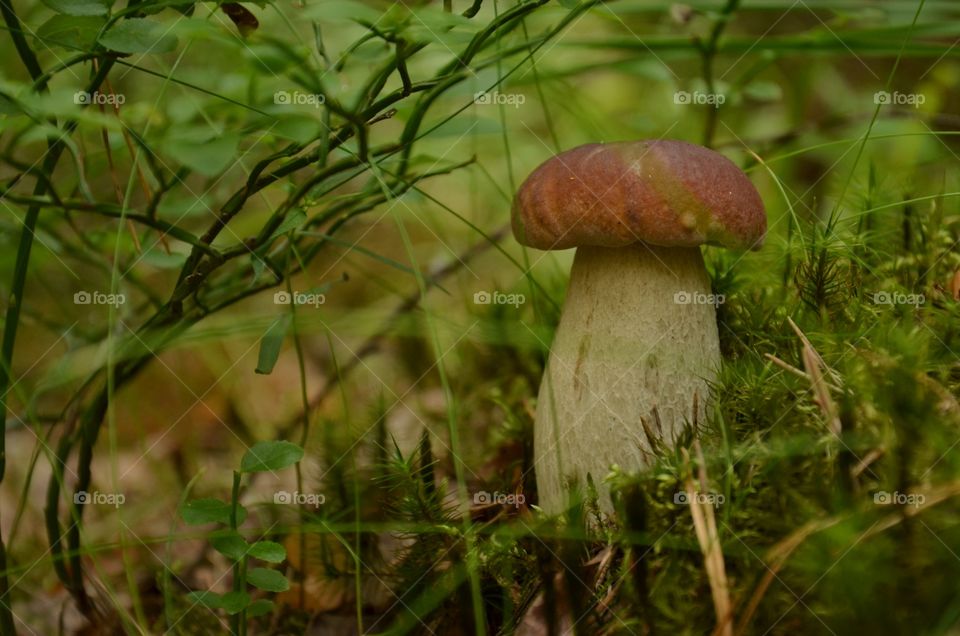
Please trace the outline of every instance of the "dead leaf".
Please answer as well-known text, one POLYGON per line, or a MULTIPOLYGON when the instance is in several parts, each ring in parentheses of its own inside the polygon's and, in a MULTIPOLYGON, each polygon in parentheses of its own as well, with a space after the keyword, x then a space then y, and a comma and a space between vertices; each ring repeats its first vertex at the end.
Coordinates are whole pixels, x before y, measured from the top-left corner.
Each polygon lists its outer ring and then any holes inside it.
POLYGON ((235 25, 242 36, 246 37, 259 27, 259 22, 252 12, 238 3, 227 3, 220 5, 224 12, 231 20, 235 25))

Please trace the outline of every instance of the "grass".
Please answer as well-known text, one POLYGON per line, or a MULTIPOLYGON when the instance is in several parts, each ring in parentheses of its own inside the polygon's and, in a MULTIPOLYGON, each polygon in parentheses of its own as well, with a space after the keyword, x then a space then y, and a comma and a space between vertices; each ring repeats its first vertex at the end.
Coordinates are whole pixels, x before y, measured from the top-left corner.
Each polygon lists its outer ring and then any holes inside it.
POLYGON ((956 172, 956 7, 947 2, 733 2, 694 3, 576 2, 403 7, 380 2, 246 5, 260 25, 241 38, 230 14, 212 5, 143 2, 114 7, 89 1, 84 19, 58 3, 3 3, 5 68, 0 76, 1 278, 8 299, 0 359, 0 390, 6 415, 6 471, 1 468, 0 633, 73 633, 87 623, 106 633, 271 633, 948 634, 960 621, 957 450, 960 440, 960 184, 956 172), (581 142, 674 137, 712 145, 738 162, 758 185, 767 207, 770 231, 763 250, 745 255, 704 249, 716 294, 723 360, 709 417, 635 473, 611 472, 618 514, 602 519, 589 495, 557 519, 538 512, 531 426, 537 390, 562 303, 570 255, 523 251, 510 237, 507 211, 516 185, 543 159, 581 142), (113 53, 95 40, 132 19, 148 20, 113 53), (495 290, 524 296, 520 306, 476 304, 474 294, 495 290), (679 90, 726 96, 721 108, 675 102, 679 90), (306 455, 273 464, 270 439, 297 443, 306 455), (83 492, 125 496, 119 507, 80 504, 83 492), (76 304, 80 293, 125 295, 123 304, 76 304), (877 92, 924 98, 922 104, 877 102, 877 92), (323 105, 277 103, 277 92, 309 96, 323 105), (476 104, 477 91, 512 95, 513 102, 476 104), (106 103, 74 103, 77 91, 114 97, 106 103), (306 304, 276 304, 277 292, 314 299, 306 304), (277 494, 312 495, 292 506, 277 494))

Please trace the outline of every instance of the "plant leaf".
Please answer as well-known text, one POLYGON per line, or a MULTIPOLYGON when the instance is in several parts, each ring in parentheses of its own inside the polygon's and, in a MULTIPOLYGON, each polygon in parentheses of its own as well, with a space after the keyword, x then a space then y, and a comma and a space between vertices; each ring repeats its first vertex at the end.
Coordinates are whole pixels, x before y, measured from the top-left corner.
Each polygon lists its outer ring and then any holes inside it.
POLYGON ((232 530, 212 534, 210 538, 210 543, 215 550, 220 553, 235 561, 240 559, 247 554, 249 545, 240 534, 232 530))
POLYGON ((117 23, 98 39, 101 45, 111 50, 123 53, 162 53, 169 52, 175 49, 177 45, 177 38, 167 33, 168 27, 160 23, 141 18, 132 18, 123 20, 117 23))
POLYGON ((98 16, 107 14, 111 3, 106 0, 43 0, 43 3, 58 13, 73 16, 98 16))
POLYGON ((104 17, 92 16, 74 16, 58 14, 43 23, 36 31, 36 37, 47 47, 56 46, 73 50, 89 50, 93 48, 98 36, 106 21, 104 17))
POLYGON ((272 563, 281 563, 286 557, 286 550, 281 544, 270 541, 260 541, 253 544, 248 551, 248 555, 258 559, 272 563))
POLYGON ((248 606, 246 616, 250 618, 253 618, 265 615, 271 613, 274 609, 275 605, 272 601, 265 599, 262 599, 255 601, 248 606))
POLYGON ((259 589, 270 592, 283 592, 289 589, 289 582, 283 574, 276 570, 261 568, 253 568, 247 572, 247 579, 248 583, 259 589))
POLYGON ((254 373, 267 375, 271 373, 279 357, 281 348, 292 319, 289 313, 285 313, 269 326, 269 328, 261 340, 257 366, 254 373))
POLYGON ((285 218, 273 233, 268 241, 269 242, 282 235, 301 226, 307 221, 307 213, 299 207, 286 214, 285 218))
POLYGON ((248 593, 241 591, 233 591, 222 595, 222 607, 227 613, 232 615, 240 612, 249 606, 251 600, 248 593))
POLYGON ((187 597, 190 602, 212 609, 219 609, 223 607, 223 598, 217 593, 210 591, 193 591, 188 594, 187 597))
POLYGON ((285 441, 264 441, 256 444, 246 452, 241 461, 240 472, 259 472, 280 470, 296 463, 302 459, 304 452, 302 448, 295 444, 285 441))

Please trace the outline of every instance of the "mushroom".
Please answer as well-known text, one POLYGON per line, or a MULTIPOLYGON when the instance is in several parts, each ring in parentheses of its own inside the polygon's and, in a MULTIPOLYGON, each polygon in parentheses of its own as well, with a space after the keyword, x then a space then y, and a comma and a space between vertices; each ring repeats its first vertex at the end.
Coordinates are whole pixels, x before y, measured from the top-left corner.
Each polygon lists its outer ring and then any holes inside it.
POLYGON ((738 249, 758 249, 767 228, 762 198, 744 173, 725 157, 707 148, 679 141, 659 140, 586 145, 561 153, 539 166, 520 187, 512 208, 513 233, 521 244, 544 251, 577 247, 565 301, 540 388, 534 428, 535 469, 541 508, 553 515, 569 507, 572 489, 585 489, 589 475, 597 487, 601 511, 612 512, 612 502, 603 480, 614 464, 627 472, 644 468, 658 445, 672 445, 685 424, 704 421, 711 385, 721 364, 715 302, 699 246, 706 244, 738 249))

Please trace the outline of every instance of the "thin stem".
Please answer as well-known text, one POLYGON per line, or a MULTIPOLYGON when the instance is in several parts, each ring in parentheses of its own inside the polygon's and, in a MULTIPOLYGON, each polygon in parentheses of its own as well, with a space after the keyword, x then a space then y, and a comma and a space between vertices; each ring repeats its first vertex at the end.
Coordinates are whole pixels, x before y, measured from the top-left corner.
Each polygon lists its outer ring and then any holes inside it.
MULTIPOLYGON (((719 39, 729 21, 730 17, 739 4, 739 0, 728 0, 715 23, 706 44, 701 46, 704 81, 708 95, 716 95, 716 89, 713 68, 713 64, 717 51, 719 39)), ((708 103, 705 107, 706 111, 705 129, 703 139, 703 145, 711 147, 715 133, 718 114, 718 105, 708 103)))
MULTIPOLYGON (((297 359, 300 382, 300 392, 303 409, 301 423, 300 446, 305 448, 309 435, 310 421, 310 409, 307 389, 305 363, 302 345, 299 336, 296 303, 291 301, 290 306, 292 337, 297 359)), ((306 545, 306 536, 305 532, 299 532, 300 563, 298 570, 299 596, 300 609, 305 608, 305 585, 307 564, 306 545)), ((295 465, 297 489, 300 493, 304 492, 302 469, 301 461, 295 465)), ((302 525, 309 521, 305 502, 299 506, 298 514, 302 525)), ((287 275, 286 280, 287 291, 293 298, 292 276, 287 275)))
MULTIPOLYGON (((19 243, 0 353, 0 422, 2 426, 0 433, 0 484, 5 476, 6 456, 7 395, 12 373, 12 361, 30 253, 38 215, 37 208, 30 208, 27 213, 19 243)), ((0 0, 0 10, 21 61, 33 80, 37 81, 42 75, 42 70, 20 27, 20 22, 10 0, 0 0)), ((4 634, 15 634, 15 629, 7 570, 6 549, 0 535, 0 631, 4 634)), ((56 143, 51 143, 44 163, 45 174, 51 174, 62 149, 55 152, 56 143)), ((39 180, 34 190, 41 192, 47 187, 39 180)))
POLYGON ((0 12, 9 31, 16 50, 21 61, 33 80, 37 81, 43 76, 43 72, 34 53, 30 47, 22 30, 19 19, 12 5, 11 0, 0 0, 0 12))
MULTIPOLYGON (((231 499, 230 522, 230 529, 236 532, 238 529, 238 511, 240 491, 240 486, 241 474, 234 470, 231 499)), ((232 591, 237 592, 242 591, 244 586, 244 568, 246 557, 245 553, 241 558, 234 562, 233 567, 233 572, 232 591)), ((242 633, 242 625, 245 620, 245 612, 240 612, 232 615, 230 619, 231 627, 231 633, 238 636, 242 633)))

